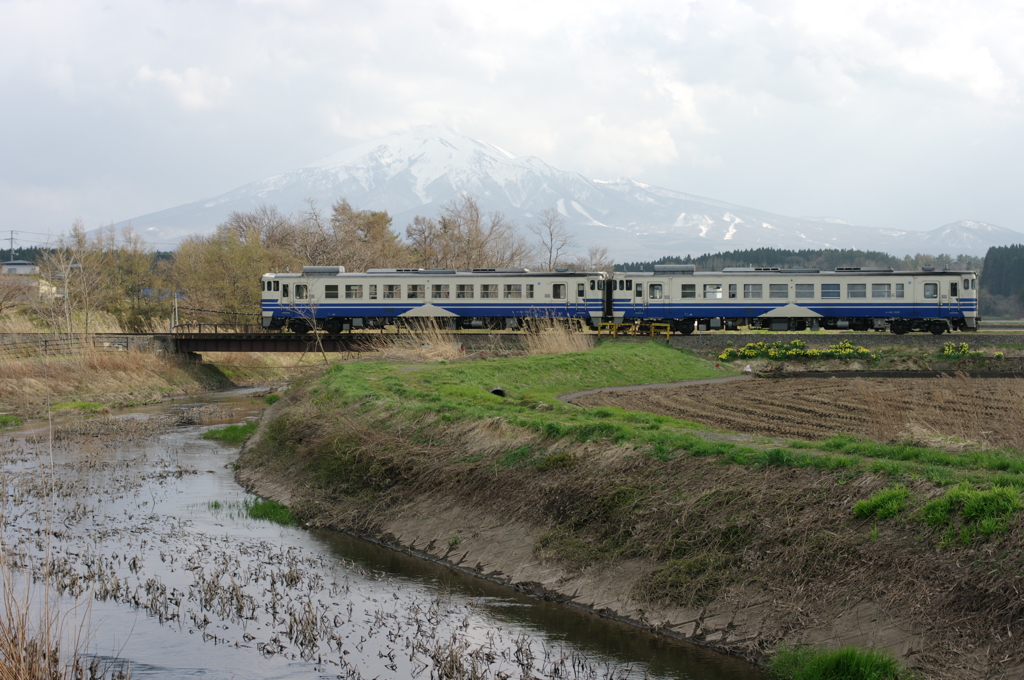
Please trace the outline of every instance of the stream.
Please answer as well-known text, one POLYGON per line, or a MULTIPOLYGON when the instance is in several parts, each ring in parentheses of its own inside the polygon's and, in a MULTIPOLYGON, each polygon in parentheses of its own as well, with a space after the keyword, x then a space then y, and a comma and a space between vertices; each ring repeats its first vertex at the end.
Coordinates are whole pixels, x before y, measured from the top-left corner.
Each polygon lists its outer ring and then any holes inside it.
POLYGON ((64 635, 111 677, 123 672, 134 678, 424 678, 637 678, 712 680, 763 680, 763 672, 743 661, 563 605, 530 598, 504 586, 336 532, 289 527, 249 518, 245 507, 255 500, 234 481, 235 446, 201 439, 204 430, 258 417, 264 405, 257 390, 234 390, 97 416, 35 421, 3 435, 0 501, 5 588, 40 608, 63 611, 64 635))

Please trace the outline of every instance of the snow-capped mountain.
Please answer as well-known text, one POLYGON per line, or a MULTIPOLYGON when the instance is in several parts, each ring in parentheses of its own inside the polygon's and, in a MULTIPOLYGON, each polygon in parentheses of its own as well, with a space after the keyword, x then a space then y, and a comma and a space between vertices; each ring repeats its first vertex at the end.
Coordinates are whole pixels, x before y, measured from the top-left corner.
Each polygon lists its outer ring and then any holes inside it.
POLYGON ((577 173, 560 170, 535 157, 515 155, 442 126, 420 126, 408 132, 361 144, 296 170, 251 183, 217 197, 134 218, 130 222, 153 242, 176 241, 188 234, 210 231, 233 211, 247 211, 261 204, 276 205, 284 214, 302 211, 310 197, 325 211, 342 196, 358 209, 386 210, 393 216, 395 227, 401 230, 417 215, 434 216, 439 206, 463 193, 474 196, 485 211, 498 211, 520 224, 531 223, 544 209, 557 208, 583 245, 606 245, 617 260, 651 259, 667 254, 692 254, 757 247, 804 248, 853 248, 885 251, 900 255, 919 252, 983 254, 989 246, 1024 241, 1024 234, 981 222, 959 221, 928 232, 897 231, 851 225, 834 218, 791 218, 624 179, 609 181, 589 179, 577 173))

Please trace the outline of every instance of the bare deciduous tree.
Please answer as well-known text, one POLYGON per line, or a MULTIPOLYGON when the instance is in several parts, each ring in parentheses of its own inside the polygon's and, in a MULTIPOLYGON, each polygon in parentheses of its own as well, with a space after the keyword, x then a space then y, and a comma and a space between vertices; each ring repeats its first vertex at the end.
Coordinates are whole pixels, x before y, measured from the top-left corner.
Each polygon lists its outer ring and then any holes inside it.
POLYGON ((407 230, 413 257, 417 265, 425 267, 437 267, 449 269, 498 268, 523 266, 533 255, 533 249, 512 222, 508 221, 501 213, 483 213, 473 197, 464 195, 442 206, 440 215, 437 220, 417 216, 407 230))
POLYGON ((546 258, 546 270, 551 271, 562 263, 563 256, 567 250, 578 246, 578 244, 566 226, 563 216, 555 209, 548 209, 541 212, 537 223, 527 226, 529 230, 538 236, 540 240, 539 256, 546 258))

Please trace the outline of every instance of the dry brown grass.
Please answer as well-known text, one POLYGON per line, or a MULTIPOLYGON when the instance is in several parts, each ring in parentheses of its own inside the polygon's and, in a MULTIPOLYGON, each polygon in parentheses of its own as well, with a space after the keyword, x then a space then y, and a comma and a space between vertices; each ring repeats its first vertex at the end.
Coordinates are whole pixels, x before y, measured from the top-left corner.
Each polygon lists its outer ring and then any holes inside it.
POLYGON ((441 329, 436 322, 430 319, 413 322, 412 332, 375 336, 373 358, 379 360, 398 362, 433 362, 459 359, 463 354, 460 340, 448 331, 441 329))
POLYGON ((542 319, 532 322, 532 330, 523 337, 523 349, 527 355, 558 354, 588 351, 594 347, 596 340, 594 335, 583 332, 570 323, 556 319, 542 319))

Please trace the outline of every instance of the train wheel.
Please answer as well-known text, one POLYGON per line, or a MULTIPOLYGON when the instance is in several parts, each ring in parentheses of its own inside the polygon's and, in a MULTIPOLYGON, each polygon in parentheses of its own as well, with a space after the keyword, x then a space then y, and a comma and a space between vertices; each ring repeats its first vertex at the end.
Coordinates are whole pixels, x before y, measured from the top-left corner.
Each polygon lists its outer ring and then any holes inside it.
POLYGON ((909 332, 911 328, 910 322, 902 319, 898 319, 891 322, 890 328, 893 333, 899 335, 903 335, 909 332))
POLYGON ((695 325, 693 319, 689 320, 684 320, 677 322, 676 327, 677 331, 684 335, 689 335, 693 333, 695 329, 695 325))
POLYGON ((941 335, 946 332, 947 328, 946 324, 942 322, 932 322, 929 326, 929 331, 934 335, 941 335))
POLYGON ((289 325, 290 329, 293 333, 301 335, 308 333, 311 329, 310 325, 304 321, 297 322, 293 322, 289 325))

